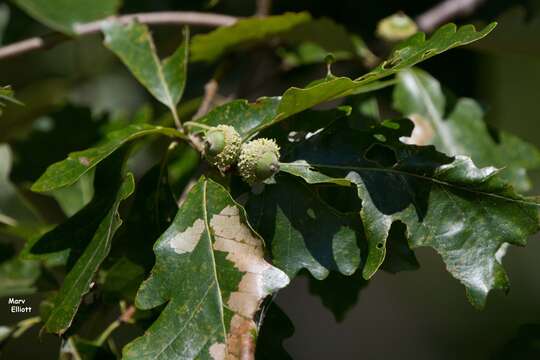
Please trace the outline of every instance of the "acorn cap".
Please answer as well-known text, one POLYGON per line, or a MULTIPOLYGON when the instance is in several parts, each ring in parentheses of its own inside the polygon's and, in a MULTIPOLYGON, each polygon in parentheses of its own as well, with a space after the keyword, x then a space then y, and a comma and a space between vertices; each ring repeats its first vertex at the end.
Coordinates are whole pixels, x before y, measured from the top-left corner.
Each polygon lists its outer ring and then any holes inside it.
POLYGON ((263 138, 251 141, 243 145, 238 164, 239 172, 245 182, 251 185, 260 183, 274 175, 279 171, 279 161, 280 155, 278 146, 274 140, 263 138))
POLYGON ((223 172, 237 161, 241 150, 241 138, 237 131, 232 126, 224 125, 218 125, 218 126, 208 131, 205 136, 205 152, 204 154, 210 163, 216 166, 223 172))

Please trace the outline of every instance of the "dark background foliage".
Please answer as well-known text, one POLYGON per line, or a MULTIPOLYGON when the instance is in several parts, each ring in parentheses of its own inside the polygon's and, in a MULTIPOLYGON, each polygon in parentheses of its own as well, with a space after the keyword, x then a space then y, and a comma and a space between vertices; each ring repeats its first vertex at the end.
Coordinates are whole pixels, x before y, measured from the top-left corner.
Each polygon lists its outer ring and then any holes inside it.
MULTIPOLYGON (((504 261, 513 285, 509 294, 496 293, 490 296, 485 311, 476 311, 466 300, 463 287, 444 270, 444 265, 432 250, 417 250, 420 270, 395 274, 380 271, 368 285, 357 279, 332 279, 352 297, 350 308, 338 309, 336 318, 316 294, 325 284, 315 284, 306 276, 297 277, 291 286, 279 293, 276 301, 294 324, 295 332, 284 344, 294 359, 514 359, 540 359, 539 333, 540 319, 539 245, 537 236, 526 249, 512 248, 504 261)), ((15 153, 15 165, 12 177, 18 183, 31 183, 41 174, 45 165, 62 159, 67 152, 88 147, 99 137, 101 117, 108 114, 120 120, 152 100, 101 44, 97 34, 80 41, 66 43, 54 49, 0 62, 0 84, 11 84, 26 107, 8 112, 0 125, 0 140, 9 141, 15 153), (40 134, 52 124, 60 143, 50 144, 40 134)), ((456 19, 460 23, 483 23, 502 18, 492 38, 470 47, 453 50, 421 65, 456 95, 472 97, 478 100, 487 112, 486 120, 539 146, 538 100, 540 96, 540 49, 537 44, 540 37, 540 2, 489 0, 467 18, 456 19), (505 18, 518 12, 516 26, 505 18)), ((360 34, 378 55, 389 51, 373 34, 378 20, 400 10, 413 17, 434 5, 438 1, 344 0, 335 1, 311 0, 286 1, 274 0, 273 13, 308 10, 314 17, 329 17, 342 24, 351 32, 360 34)), ((264 74, 254 74, 261 81, 242 88, 241 96, 254 99, 262 95, 278 95, 290 85, 302 85, 325 74, 324 65, 311 65, 273 75, 269 81, 264 74)), ((58 340, 50 334, 38 339, 38 329, 33 329, 23 337, 9 342, 2 352, 3 359, 55 358, 58 340)), ((46 32, 45 28, 8 3, 11 16, 1 43, 8 43, 46 32)), ((208 3, 203 1, 165 1, 125 0, 122 13, 165 10, 208 10, 208 3)), ((237 84, 248 81, 254 73, 243 71, 250 63, 248 53, 237 54, 221 85, 221 92, 224 96, 237 91, 237 84)), ((190 68, 186 99, 202 95, 204 84, 213 71, 210 66, 197 64, 190 68)), ((222 0, 209 11, 244 16, 253 14, 254 2, 250 0, 222 0)), ((159 49, 167 54, 178 44, 179 28, 168 27, 155 29, 159 49)), ((354 77, 364 72, 355 65, 338 62, 333 69, 336 74, 354 77)), ((20 321, 20 316, 7 314, 6 298, 0 302, 0 324, 20 321)), ((63 218, 62 211, 45 201, 49 217, 54 220, 63 218)), ((278 58, 268 53, 267 68, 278 67, 278 58)), ((120 339, 129 337, 132 329, 126 328, 114 335, 120 339)), ((332 307, 336 300, 325 298, 324 302, 332 307)), ((532 173, 535 183, 540 184, 538 173, 532 173)), ((30 298, 35 308, 39 298, 30 298)), ((154 106, 158 112, 165 111, 163 107, 154 106)), ((274 314, 272 318, 279 322, 280 316, 274 314)), ((103 313, 104 319, 114 315, 103 313)), ((147 156, 152 158, 152 148, 147 156)))

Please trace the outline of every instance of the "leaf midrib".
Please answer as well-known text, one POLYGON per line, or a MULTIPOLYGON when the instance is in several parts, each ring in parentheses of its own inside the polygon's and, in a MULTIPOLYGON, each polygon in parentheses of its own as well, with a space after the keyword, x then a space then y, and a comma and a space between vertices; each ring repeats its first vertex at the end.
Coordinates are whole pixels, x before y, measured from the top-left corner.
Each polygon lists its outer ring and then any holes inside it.
POLYGON ((540 208, 540 204, 531 201, 516 199, 493 193, 475 190, 431 177, 396 169, 369 167, 347 166, 322 164, 312 163, 308 163, 309 165, 302 164, 288 163, 288 165, 293 166, 311 168, 325 168, 346 170, 365 171, 392 173, 404 176, 409 176, 418 178, 444 186, 475 194, 478 194, 520 204, 531 206, 535 206, 540 208))

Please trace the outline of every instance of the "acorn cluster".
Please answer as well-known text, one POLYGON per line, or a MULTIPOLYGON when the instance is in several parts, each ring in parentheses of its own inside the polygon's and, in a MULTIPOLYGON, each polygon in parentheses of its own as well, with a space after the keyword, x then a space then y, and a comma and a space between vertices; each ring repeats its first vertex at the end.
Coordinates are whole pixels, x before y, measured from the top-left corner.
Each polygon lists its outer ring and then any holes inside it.
POLYGON ((236 164, 239 172, 244 181, 251 185, 258 184, 271 177, 279 171, 279 160, 280 156, 279 147, 274 140, 263 138, 258 139, 242 144, 241 137, 233 127, 226 125, 220 125, 207 131, 204 139, 205 143, 205 150, 204 154, 208 161, 215 166, 222 172, 226 171, 236 164))

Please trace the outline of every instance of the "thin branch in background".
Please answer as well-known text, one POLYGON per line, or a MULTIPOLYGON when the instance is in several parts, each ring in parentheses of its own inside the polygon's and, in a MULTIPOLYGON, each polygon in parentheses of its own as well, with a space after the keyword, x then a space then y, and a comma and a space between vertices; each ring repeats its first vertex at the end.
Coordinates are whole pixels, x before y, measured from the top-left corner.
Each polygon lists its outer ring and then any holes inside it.
MULTIPOLYGON (((209 27, 214 27, 229 26, 235 23, 239 19, 236 17, 225 15, 209 13, 189 12, 154 12, 152 13, 141 13, 125 15, 109 18, 115 19, 122 23, 128 23, 134 21, 150 25, 185 25, 209 27)), ((73 39, 73 38, 60 33, 55 32, 41 36, 35 37, 11 44, 0 48, 0 60, 9 58, 28 53, 33 51, 51 48, 65 41, 73 39)), ((93 34, 100 32, 105 19, 93 22, 78 25, 74 28, 76 36, 83 36, 93 34)))
POLYGON ((257 0, 256 3, 256 11, 255 16, 263 17, 267 16, 271 14, 272 4, 272 0, 257 0))
POLYGON ((421 31, 427 32, 431 32, 441 25, 456 18, 467 16, 472 14, 479 6, 483 4, 486 0, 445 0, 414 19, 421 31))
POLYGON ((203 99, 201 104, 199 108, 193 118, 195 120, 205 115, 211 109, 213 101, 217 93, 219 86, 218 81, 213 77, 205 86, 205 91, 203 99))

